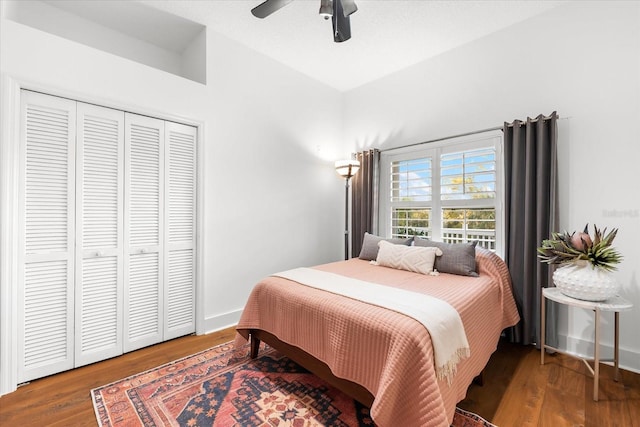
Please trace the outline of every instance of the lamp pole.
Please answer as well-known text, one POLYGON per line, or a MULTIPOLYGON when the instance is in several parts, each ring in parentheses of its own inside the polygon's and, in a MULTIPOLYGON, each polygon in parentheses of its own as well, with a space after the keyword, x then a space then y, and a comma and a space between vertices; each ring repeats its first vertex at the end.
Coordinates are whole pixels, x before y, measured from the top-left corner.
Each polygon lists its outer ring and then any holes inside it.
POLYGON ((343 160, 341 161, 335 161, 335 168, 337 173, 345 179, 345 225, 344 238, 345 260, 349 260, 349 180, 356 174, 359 169, 360 165, 359 161, 355 160, 343 160))
POLYGON ((345 256, 345 260, 348 260, 349 256, 349 250, 348 246, 349 240, 349 185, 350 175, 347 175, 345 179, 345 225, 344 238, 345 256))

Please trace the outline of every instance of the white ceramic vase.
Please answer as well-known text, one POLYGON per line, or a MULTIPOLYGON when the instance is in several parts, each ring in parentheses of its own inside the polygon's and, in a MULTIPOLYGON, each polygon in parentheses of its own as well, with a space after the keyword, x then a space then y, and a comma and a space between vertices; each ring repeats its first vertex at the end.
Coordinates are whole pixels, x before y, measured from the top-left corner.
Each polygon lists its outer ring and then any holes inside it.
POLYGON ((604 301, 618 294, 620 286, 614 277, 612 273, 601 268, 595 267, 587 260, 578 260, 556 269, 553 274, 553 280, 556 287, 565 295, 578 299, 590 301, 604 301))

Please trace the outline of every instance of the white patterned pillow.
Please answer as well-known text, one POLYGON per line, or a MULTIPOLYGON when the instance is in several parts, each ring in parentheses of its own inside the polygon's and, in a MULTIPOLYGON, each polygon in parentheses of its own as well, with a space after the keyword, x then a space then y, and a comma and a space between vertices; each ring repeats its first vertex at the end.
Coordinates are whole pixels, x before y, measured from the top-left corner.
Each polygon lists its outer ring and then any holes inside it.
POLYGON ((376 264, 383 266, 424 274, 430 274, 433 270, 436 256, 442 255, 442 251, 436 247, 420 247, 400 245, 393 244, 383 240, 378 243, 379 249, 376 260, 376 264))

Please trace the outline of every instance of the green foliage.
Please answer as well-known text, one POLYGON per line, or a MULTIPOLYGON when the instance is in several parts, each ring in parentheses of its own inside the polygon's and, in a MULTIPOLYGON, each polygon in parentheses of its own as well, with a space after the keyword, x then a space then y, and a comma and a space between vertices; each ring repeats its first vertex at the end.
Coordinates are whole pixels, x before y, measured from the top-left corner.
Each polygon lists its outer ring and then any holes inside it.
POLYGON ((550 264, 564 264, 572 262, 576 260, 585 260, 590 262, 594 267, 598 267, 608 271, 613 271, 617 269, 616 265, 622 261, 623 257, 616 249, 611 246, 618 230, 614 229, 607 234, 605 229, 600 231, 594 223, 594 235, 592 240, 588 233, 588 223, 583 232, 577 234, 574 232, 570 234, 567 232, 562 233, 552 232, 551 239, 543 240, 542 246, 537 249, 538 255, 541 261, 550 264))
MULTIPOLYGON (((483 209, 473 209, 453 208, 453 209, 442 209, 442 223, 444 228, 449 229, 464 230, 465 228, 469 230, 495 230, 495 209, 491 208, 483 209)), ((420 236, 428 236, 428 230, 431 224, 430 209, 419 209, 408 208, 406 209, 398 209, 392 222, 393 234, 398 235, 409 236, 413 235, 420 236)))
POLYGON ((460 229, 465 229, 465 217, 466 219, 466 228, 476 230, 495 230, 495 209, 492 208, 488 209, 463 209, 458 208, 454 209, 443 209, 442 213, 443 217, 443 228, 460 229))

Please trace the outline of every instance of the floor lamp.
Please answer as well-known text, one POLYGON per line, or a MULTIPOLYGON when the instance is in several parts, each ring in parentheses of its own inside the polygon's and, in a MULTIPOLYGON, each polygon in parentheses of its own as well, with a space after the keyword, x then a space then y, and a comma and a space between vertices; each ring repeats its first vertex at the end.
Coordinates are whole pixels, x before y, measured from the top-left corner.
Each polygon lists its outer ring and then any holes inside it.
POLYGON ((346 261, 349 257, 349 182, 350 178, 356 174, 360 167, 360 162, 356 160, 340 160, 335 162, 335 167, 336 171, 341 177, 345 178, 345 226, 344 237, 345 257, 346 261))

